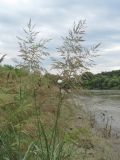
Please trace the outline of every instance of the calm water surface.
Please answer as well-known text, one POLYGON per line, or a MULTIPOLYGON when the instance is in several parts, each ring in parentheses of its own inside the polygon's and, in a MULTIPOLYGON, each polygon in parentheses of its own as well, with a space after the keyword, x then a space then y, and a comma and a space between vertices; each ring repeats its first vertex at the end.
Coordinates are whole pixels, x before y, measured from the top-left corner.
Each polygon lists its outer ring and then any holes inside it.
POLYGON ((88 96, 79 96, 79 98, 81 105, 85 107, 88 110, 92 112, 95 116, 97 123, 98 124, 102 126, 103 126, 107 123, 112 125, 112 129, 118 131, 116 132, 120 132, 120 90, 92 90, 90 95, 88 96))

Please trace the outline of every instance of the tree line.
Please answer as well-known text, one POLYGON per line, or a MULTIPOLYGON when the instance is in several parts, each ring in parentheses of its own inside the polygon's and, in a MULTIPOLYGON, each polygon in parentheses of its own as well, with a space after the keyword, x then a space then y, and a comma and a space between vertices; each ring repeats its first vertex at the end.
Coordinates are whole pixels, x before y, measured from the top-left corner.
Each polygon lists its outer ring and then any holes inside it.
POLYGON ((93 74, 90 72, 84 73, 82 76, 83 83, 83 87, 89 89, 120 89, 120 70, 115 70, 113 71, 108 72, 104 72, 97 74, 93 74))

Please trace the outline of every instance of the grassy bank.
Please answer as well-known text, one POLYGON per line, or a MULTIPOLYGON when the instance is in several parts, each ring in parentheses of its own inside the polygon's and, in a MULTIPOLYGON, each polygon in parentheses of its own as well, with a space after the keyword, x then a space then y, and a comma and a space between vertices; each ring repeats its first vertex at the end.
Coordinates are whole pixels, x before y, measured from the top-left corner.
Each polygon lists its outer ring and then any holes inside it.
POLYGON ((91 114, 85 112, 79 102, 78 105, 73 97, 73 91, 69 93, 61 91, 60 86, 51 82, 51 81, 48 77, 29 74, 23 70, 14 70, 16 69, 9 70, 2 67, 1 71, 0 84, 0 149, 0 159, 3 160, 71 160, 69 159, 76 160, 110 160, 108 159, 115 160, 119 159, 119 155, 114 151, 113 146, 113 142, 112 138, 100 135, 93 131, 93 126, 92 124, 93 120, 90 115, 91 114))

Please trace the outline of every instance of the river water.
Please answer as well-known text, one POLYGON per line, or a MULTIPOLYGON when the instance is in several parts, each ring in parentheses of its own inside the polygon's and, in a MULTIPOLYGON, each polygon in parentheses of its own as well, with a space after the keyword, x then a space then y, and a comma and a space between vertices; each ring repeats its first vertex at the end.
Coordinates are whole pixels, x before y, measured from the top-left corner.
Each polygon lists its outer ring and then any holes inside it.
POLYGON ((105 125, 111 126, 112 127, 112 131, 115 132, 120 135, 120 90, 92 90, 89 95, 81 96, 80 94, 79 99, 79 101, 84 108, 86 109, 94 115, 97 125, 102 126, 100 127, 105 127, 105 125))

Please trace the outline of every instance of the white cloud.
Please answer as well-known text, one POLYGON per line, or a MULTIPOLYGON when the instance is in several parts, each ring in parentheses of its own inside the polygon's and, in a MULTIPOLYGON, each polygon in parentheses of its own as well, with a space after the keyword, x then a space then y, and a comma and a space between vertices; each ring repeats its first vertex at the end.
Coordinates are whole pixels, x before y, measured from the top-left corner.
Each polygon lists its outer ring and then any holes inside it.
POLYGON ((26 4, 30 3, 30 0, 1 0, 0 3, 3 5, 11 7, 17 7, 21 4, 26 4))
POLYGON ((110 52, 120 51, 120 45, 116 45, 114 46, 113 46, 109 48, 104 49, 104 52, 107 52, 109 55, 109 51, 110 52))
POLYGON ((120 53, 119 55, 120 49, 120 9, 119 11, 120 4, 119 0, 114 1, 114 0, 107 1, 101 0, 102 1, 95 0, 91 1, 85 0, 78 1, 80 0, 57 0, 27 0, 0 0, 0 36, 1 34, 0 41, 0 52, 7 53, 8 56, 7 63, 11 63, 11 59, 17 56, 19 48, 17 42, 16 36, 23 36, 22 27, 24 27, 31 17, 34 24, 35 22, 38 31, 40 31, 40 37, 49 38, 53 39, 48 46, 53 56, 58 58, 58 54, 56 53, 55 48, 61 44, 61 40, 60 37, 66 35, 69 29, 72 25, 74 20, 86 19, 87 25, 87 33, 85 36, 86 43, 89 44, 97 42, 102 42, 102 46, 100 49, 100 56, 96 60, 97 65, 92 70, 95 72, 99 72, 103 70, 115 69, 116 68, 120 69, 120 53), (112 60, 112 65, 110 64, 112 60))

